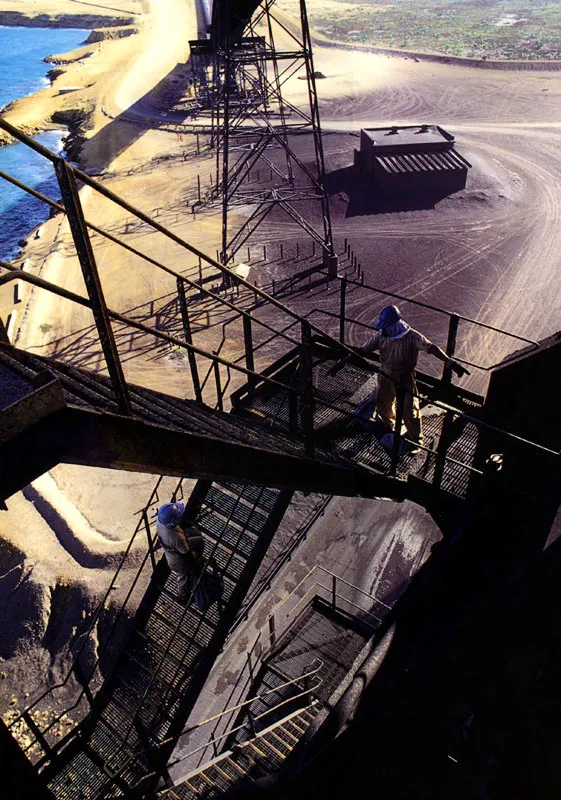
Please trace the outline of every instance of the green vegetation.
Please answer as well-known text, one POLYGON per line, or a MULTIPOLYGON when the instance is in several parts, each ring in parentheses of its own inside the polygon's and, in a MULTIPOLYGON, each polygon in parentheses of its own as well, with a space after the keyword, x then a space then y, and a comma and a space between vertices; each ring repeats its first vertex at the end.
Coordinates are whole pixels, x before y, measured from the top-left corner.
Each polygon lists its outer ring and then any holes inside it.
MULTIPOLYGON (((328 38, 343 41, 390 48, 476 58, 519 60, 530 59, 561 59, 561 3, 544 0, 397 0, 347 1, 330 0, 320 3, 310 0, 308 9, 311 25, 328 38)), ((296 5, 295 0, 279 0, 281 6, 293 13, 296 5)))
POLYGON ((48 333, 51 329, 52 325, 48 323, 42 323, 39 327, 40 331, 44 334, 48 333))

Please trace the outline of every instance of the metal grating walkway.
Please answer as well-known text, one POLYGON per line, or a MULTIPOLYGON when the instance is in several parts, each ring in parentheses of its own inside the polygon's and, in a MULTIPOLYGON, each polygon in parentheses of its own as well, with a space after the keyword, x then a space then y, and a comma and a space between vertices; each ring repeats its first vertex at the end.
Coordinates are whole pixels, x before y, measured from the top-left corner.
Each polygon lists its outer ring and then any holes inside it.
POLYGON ((206 541, 206 551, 219 568, 224 587, 220 604, 215 602, 204 614, 191 604, 187 608, 176 601, 174 580, 164 560, 160 561, 136 618, 134 630, 121 654, 115 669, 100 691, 91 714, 73 733, 65 748, 44 767, 43 774, 53 794, 65 800, 83 800, 127 796, 135 790, 146 792, 166 761, 219 651, 223 645, 233 618, 253 577, 255 569, 280 521, 291 497, 289 492, 230 483, 200 483, 195 489, 189 510, 191 516, 202 528, 206 541))
MULTIPOLYGON (((313 364, 314 406, 313 419, 316 442, 323 450, 385 475, 391 475, 392 460, 390 452, 380 444, 375 435, 364 428, 352 415, 354 408, 376 391, 378 379, 366 365, 347 363, 341 366, 338 359, 316 347, 313 364)), ((428 404, 421 408, 426 449, 416 456, 406 454, 399 459, 396 471, 396 478, 418 477, 427 482, 437 482, 440 489, 460 499, 466 498, 479 436, 478 426, 450 412, 451 421, 448 430, 442 474, 437 474, 437 458, 434 452, 439 447, 446 415, 444 409, 428 404)), ((264 388, 259 392, 251 394, 244 409, 244 395, 240 392, 241 406, 247 413, 268 421, 275 430, 287 432, 289 428, 289 406, 286 396, 264 388)), ((473 402, 470 406, 475 414, 479 407, 473 402)), ((296 360, 292 366, 296 371, 296 360)))

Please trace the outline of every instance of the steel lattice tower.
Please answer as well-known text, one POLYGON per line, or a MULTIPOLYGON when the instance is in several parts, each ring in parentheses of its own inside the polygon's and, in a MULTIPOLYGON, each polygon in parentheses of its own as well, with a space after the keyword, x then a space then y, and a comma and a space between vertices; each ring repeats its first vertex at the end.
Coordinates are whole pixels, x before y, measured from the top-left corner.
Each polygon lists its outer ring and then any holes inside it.
MULTIPOLYGON (((338 261, 334 250, 328 200, 325 185, 325 168, 311 40, 305 2, 300 0, 300 26, 295 32, 272 12, 273 0, 263 0, 248 22, 233 13, 227 3, 221 3, 222 31, 210 41, 213 73, 210 92, 205 85, 205 92, 212 109, 213 144, 216 152, 216 181, 212 198, 222 204, 221 262, 226 265, 232 262, 236 254, 273 210, 279 208, 322 248, 324 265, 335 275, 338 261), (283 88, 288 80, 297 76, 306 80, 308 101, 305 108, 298 107, 283 96, 283 88), (298 140, 305 134, 313 138, 313 165, 306 164, 297 151, 298 140), (250 206, 252 210, 241 226, 234 229, 229 220, 229 210, 239 205, 250 206), (261 174, 269 174, 269 180, 260 183, 252 179, 261 166, 261 174), (280 32, 288 47, 278 48, 275 41, 280 32)), ((214 20, 220 19, 215 9, 214 20)))

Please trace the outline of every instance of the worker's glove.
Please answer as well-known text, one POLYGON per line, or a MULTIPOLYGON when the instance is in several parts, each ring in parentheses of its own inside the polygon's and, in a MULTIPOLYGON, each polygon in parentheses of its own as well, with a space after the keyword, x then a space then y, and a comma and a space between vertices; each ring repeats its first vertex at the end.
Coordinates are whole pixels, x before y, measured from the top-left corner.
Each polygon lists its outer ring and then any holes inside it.
POLYGON ((469 370, 462 365, 458 362, 454 360, 450 359, 449 362, 450 367, 455 374, 459 377, 463 377, 464 375, 468 375, 470 374, 469 370))

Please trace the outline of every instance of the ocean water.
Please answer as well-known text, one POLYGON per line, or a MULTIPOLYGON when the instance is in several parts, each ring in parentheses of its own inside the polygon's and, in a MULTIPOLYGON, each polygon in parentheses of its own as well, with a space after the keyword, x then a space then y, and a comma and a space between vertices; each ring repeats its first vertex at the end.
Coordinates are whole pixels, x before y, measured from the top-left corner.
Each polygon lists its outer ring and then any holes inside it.
MULTIPOLYGON (((67 52, 81 45, 90 32, 85 30, 78 30, 0 27, 0 108, 15 99, 34 93, 49 84, 45 74, 52 66, 41 61, 48 54, 67 52)), ((19 239, 26 237, 30 229, 48 218, 49 210, 45 204, 0 178, 0 259, 9 260, 17 256, 19 239)), ((0 169, 55 200, 60 197, 52 165, 20 144, 0 148, 0 169)), ((63 131, 42 133, 36 137, 41 144, 56 152, 61 152, 63 131)))

